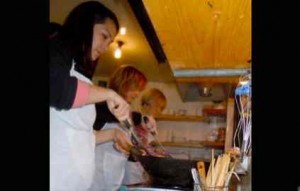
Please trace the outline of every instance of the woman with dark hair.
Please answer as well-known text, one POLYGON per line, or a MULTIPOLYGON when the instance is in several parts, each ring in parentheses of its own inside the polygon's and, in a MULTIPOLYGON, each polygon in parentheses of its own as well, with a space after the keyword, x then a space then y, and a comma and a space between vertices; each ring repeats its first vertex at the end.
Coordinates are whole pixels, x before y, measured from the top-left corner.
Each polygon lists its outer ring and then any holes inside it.
POLYGON ((115 14, 100 3, 95 1, 88 1, 80 4, 72 10, 61 27, 58 34, 49 40, 50 89, 50 191, 87 191, 91 185, 92 180, 95 168, 95 145, 110 141, 114 141, 115 147, 120 151, 125 152, 129 149, 131 142, 123 131, 116 129, 110 129, 104 130, 95 134, 93 130, 93 124, 96 116, 95 103, 106 101, 109 111, 120 121, 128 119, 130 111, 130 105, 120 96, 114 90, 93 85, 91 79, 95 70, 100 54, 105 52, 117 34, 119 29, 119 24, 115 14))

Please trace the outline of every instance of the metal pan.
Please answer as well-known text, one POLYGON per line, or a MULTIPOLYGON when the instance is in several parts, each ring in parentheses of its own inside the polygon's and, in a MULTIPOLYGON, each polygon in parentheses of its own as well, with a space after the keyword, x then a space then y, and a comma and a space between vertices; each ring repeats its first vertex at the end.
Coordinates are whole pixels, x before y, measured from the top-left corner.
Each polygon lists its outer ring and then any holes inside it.
POLYGON ((148 173, 151 177, 152 185, 169 187, 173 187, 192 188, 193 186, 193 179, 191 173, 191 168, 196 168, 197 161, 181 159, 169 158, 165 158, 150 156, 136 156, 144 168, 148 173))

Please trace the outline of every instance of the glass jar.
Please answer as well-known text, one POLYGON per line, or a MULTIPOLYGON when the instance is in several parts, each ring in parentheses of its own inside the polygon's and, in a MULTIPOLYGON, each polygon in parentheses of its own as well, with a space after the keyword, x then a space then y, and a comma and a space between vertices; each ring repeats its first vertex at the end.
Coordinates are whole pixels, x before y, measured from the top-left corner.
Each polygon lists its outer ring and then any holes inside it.
POLYGON ((209 133, 207 137, 207 141, 211 141, 212 142, 217 140, 218 136, 218 129, 214 129, 216 128, 212 129, 209 133))

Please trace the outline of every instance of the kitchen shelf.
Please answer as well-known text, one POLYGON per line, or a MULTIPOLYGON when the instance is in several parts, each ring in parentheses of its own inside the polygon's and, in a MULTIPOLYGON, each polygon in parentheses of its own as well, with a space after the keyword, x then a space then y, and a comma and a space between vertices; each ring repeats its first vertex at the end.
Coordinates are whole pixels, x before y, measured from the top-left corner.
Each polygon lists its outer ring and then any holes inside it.
MULTIPOLYGON (((165 146, 180 147, 197 148, 210 148, 223 149, 224 145, 224 142, 209 141, 205 141, 191 142, 187 141, 185 142, 161 142, 161 145, 165 146)), ((156 142, 152 142, 151 145, 155 146, 159 146, 160 145, 156 142)))
POLYGON ((162 120, 171 121, 204 121, 204 118, 202 116, 184 115, 161 115, 156 117, 156 120, 159 120, 164 121, 162 120))
POLYGON ((210 141, 202 141, 201 144, 207 147, 218 148, 223 148, 225 143, 224 142, 210 141))
MULTIPOLYGON (((204 146, 199 140, 197 143, 193 142, 170 142, 166 141, 168 142, 161 142, 161 145, 165 146, 178 147, 196 148, 204 148, 204 146)), ((155 146, 159 146, 159 143, 155 142, 154 141, 151 145, 155 146)))
POLYGON ((203 110, 203 115, 211 115, 209 116, 213 115, 217 115, 226 116, 226 111, 227 113, 226 109, 216 109, 210 108, 206 108, 204 109, 203 110))
POLYGON ((191 115, 172 115, 164 114, 156 117, 156 120, 165 121, 197 121, 206 122, 210 122, 209 116, 217 116, 226 117, 226 109, 219 109, 205 108, 207 109, 203 109, 203 116, 191 115))

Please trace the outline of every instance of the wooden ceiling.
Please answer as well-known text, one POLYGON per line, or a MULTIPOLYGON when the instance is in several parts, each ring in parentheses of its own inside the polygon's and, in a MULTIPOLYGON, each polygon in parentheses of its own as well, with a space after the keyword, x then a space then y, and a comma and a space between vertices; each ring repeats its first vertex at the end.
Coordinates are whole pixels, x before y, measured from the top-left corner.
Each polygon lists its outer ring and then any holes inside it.
MULTIPOLYGON (((170 65, 173 71, 184 70, 221 69, 251 69, 251 0, 165 0, 161 1, 153 0, 142 0, 159 38, 170 65)), ((219 76, 207 77, 202 77, 192 76, 194 77, 180 78, 176 81, 208 81, 213 80, 232 83, 238 79, 238 76, 234 77, 219 76)))

